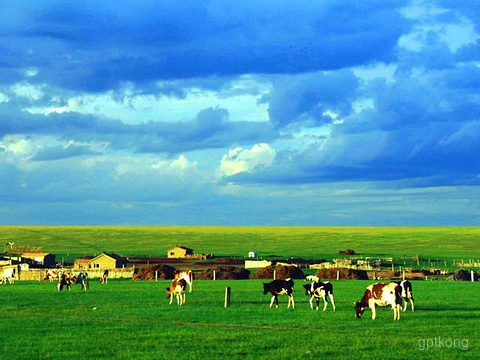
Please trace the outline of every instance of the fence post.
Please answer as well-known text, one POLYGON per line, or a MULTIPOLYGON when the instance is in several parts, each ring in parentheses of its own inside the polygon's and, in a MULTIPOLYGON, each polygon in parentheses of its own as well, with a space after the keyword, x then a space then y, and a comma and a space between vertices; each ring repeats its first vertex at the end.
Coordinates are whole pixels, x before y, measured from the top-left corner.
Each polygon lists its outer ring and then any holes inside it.
POLYGON ((230 287, 226 287, 225 290, 224 307, 225 308, 229 307, 230 305, 231 292, 231 288, 230 287))
POLYGON ((474 273, 472 269, 471 272, 471 282, 474 282, 474 273))
POLYGON ((337 269, 337 280, 339 280, 339 271, 337 269))
POLYGON ((402 275, 402 280, 405 280, 405 270, 403 270, 402 275))
POLYGON ((394 271, 394 263, 392 261, 392 271, 394 271))
POLYGON ((155 281, 158 281, 158 271, 155 271, 155 281))
POLYGON ((277 279, 276 278, 276 270, 274 270, 273 273, 273 280, 277 279))
POLYGON ((216 270, 213 270, 213 281, 216 281, 216 270))

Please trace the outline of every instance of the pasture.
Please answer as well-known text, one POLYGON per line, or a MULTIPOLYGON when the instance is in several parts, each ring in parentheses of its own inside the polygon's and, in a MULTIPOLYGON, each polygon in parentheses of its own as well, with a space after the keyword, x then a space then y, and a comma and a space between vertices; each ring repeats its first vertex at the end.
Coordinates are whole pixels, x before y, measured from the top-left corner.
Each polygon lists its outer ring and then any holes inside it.
POLYGON ((41 247, 46 251, 57 255, 57 261, 64 257, 66 262, 85 255, 99 254, 104 251, 128 255, 162 257, 166 256, 167 249, 180 244, 191 247, 198 253, 213 253, 218 256, 232 256, 243 257, 250 251, 257 251, 260 257, 270 257, 275 255, 281 257, 331 258, 338 257, 338 251, 350 248, 365 256, 403 256, 410 257, 418 255, 424 258, 458 260, 464 258, 480 259, 480 227, 194 227, 170 226, 164 227, 122 226, 57 227, 53 226, 0 226, 0 242, 14 241, 18 245, 41 247))
POLYGON ((280 297, 280 309, 268 309, 270 296, 262 293, 262 281, 196 281, 194 293, 186 295, 186 306, 169 305, 164 291, 169 281, 148 282, 118 281, 103 286, 92 280, 89 292, 82 293, 78 284, 69 292, 56 292, 56 283, 19 282, 14 285, 0 286, 0 325, 2 332, 0 339, 0 359, 7 359, 172 359, 286 359, 355 358, 359 359, 414 358, 436 359, 465 358, 480 358, 478 325, 480 320, 480 291, 478 283, 468 283, 437 281, 415 281, 413 287, 417 309, 416 313, 403 313, 400 322, 393 322, 392 309, 380 308, 374 322, 368 310, 360 321, 354 317, 353 302, 360 299, 365 289, 373 281, 333 281, 337 312, 333 313, 330 308, 326 312, 310 310, 302 286, 303 280, 295 280, 296 310, 286 310, 286 297, 280 297), (444 347, 420 350, 421 339, 438 339, 468 339, 468 350, 444 347), (227 310, 222 307, 225 286, 232 287, 232 305, 227 310))

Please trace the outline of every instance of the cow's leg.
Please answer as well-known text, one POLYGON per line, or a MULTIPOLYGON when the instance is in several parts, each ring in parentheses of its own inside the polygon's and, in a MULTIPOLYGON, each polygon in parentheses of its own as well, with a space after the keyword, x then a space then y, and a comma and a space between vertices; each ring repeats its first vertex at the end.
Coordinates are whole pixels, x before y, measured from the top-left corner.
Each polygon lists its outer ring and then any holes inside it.
POLYGON ((375 320, 376 318, 376 306, 375 304, 371 304, 370 307, 372 311, 372 320, 375 320))
POLYGON ((336 311, 336 307, 335 305, 333 293, 330 293, 329 296, 331 303, 332 303, 333 311, 336 311))
POLYGON ((279 305, 278 299, 278 295, 275 295, 276 308, 278 309, 279 305))
POLYGON ((170 293, 170 297, 169 295, 170 298, 169 305, 172 305, 173 299, 173 295, 174 297, 173 293, 170 293))
POLYGON ((324 305, 323 311, 326 311, 326 309, 328 305, 328 301, 326 296, 324 293, 323 297, 324 305))
POLYGON ((314 308, 313 304, 314 296, 312 295, 309 301, 311 309, 313 310, 314 308))
POLYGON ((412 295, 410 298, 410 300, 412 311, 413 312, 415 312, 414 299, 412 295))
POLYGON ((275 296, 273 294, 270 304, 269 308, 270 307, 271 308, 272 307, 275 300, 275 296))
POLYGON ((292 305, 292 308, 295 309, 295 303, 293 295, 294 294, 290 294, 291 301, 292 305))

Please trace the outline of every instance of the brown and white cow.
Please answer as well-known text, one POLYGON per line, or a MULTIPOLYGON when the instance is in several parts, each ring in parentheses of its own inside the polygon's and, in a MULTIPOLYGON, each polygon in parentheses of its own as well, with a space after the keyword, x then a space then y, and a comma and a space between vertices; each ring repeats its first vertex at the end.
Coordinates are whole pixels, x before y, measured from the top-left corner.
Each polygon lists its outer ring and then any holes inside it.
POLYGON ((364 311, 369 307, 372 311, 372 320, 375 320, 376 316, 376 306, 391 306, 394 312, 394 321, 400 320, 401 304, 402 304, 401 291, 400 286, 396 283, 377 283, 372 285, 368 286, 361 300, 355 303, 356 317, 359 318, 363 315, 364 311))
POLYGON ((189 292, 192 293, 193 291, 193 272, 190 270, 186 271, 182 271, 176 270, 174 273, 174 279, 176 280, 181 279, 185 280, 189 287, 189 292))
POLYGON ((175 296, 177 300, 177 304, 180 306, 185 304, 185 290, 187 283, 184 279, 173 279, 169 287, 166 288, 167 298, 171 298, 170 299, 169 305, 171 305, 173 301, 173 297, 175 296))

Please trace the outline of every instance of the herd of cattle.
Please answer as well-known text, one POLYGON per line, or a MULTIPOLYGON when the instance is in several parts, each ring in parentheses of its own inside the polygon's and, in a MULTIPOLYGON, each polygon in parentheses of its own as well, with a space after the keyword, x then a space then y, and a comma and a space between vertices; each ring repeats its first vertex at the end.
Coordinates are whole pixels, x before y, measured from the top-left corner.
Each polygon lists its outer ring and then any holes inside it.
MULTIPOLYGON (((371 309, 372 313, 372 320, 376 319, 376 306, 382 307, 389 306, 394 310, 394 320, 400 320, 401 307, 403 303, 403 311, 407 311, 408 303, 410 302, 412 311, 415 312, 414 300, 411 281, 406 280, 388 283, 379 283, 373 284, 367 287, 361 300, 355 303, 356 318, 360 318, 366 309, 371 309)), ((309 304, 312 310, 319 310, 320 298, 324 303, 323 312, 327 309, 328 304, 330 301, 334 312, 336 309, 333 292, 333 284, 327 281, 323 282, 316 276, 309 275, 306 278, 311 284, 304 284, 305 294, 310 296, 309 304), (316 300, 316 307, 313 305, 316 300)), ((295 308, 295 302, 293 294, 294 282, 292 279, 279 279, 263 284, 264 295, 270 293, 272 296, 270 303, 270 309, 275 301, 276 308, 278 308, 278 295, 287 295, 288 299, 287 308, 295 308)), ((192 292, 193 286, 193 275, 191 271, 175 272, 175 277, 172 281, 169 287, 166 288, 167 296, 170 300, 171 305, 175 296, 179 305, 185 305, 185 291, 187 284, 189 287, 189 291, 192 292)))
MULTIPOLYGON (((401 307, 403 303, 403 311, 407 310, 408 305, 410 301, 412 311, 415 311, 414 300, 412 290, 412 284, 407 280, 397 282, 371 284, 367 287, 361 300, 355 303, 356 318, 360 318, 366 309, 371 309, 373 321, 376 317, 376 306, 390 306, 394 312, 394 320, 400 320, 401 307)), ((308 284, 304 284, 305 294, 310 296, 309 304, 311 309, 319 310, 320 298, 324 303, 323 312, 327 309, 328 303, 330 302, 334 312, 336 309, 333 292, 333 284, 327 281, 323 283, 317 276, 309 275, 304 279, 311 282, 308 284), (316 306, 313 305, 316 300, 316 306)), ((193 271, 177 271, 166 292, 167 296, 170 300, 171 305, 175 296, 178 305, 184 305, 186 301, 185 293, 188 284, 189 292, 193 292, 193 271)), ((263 295, 271 293, 270 309, 274 302, 278 309, 278 296, 287 294, 288 300, 287 308, 295 308, 295 302, 293 294, 294 284, 293 279, 279 279, 263 284, 263 295)), ((75 275, 57 270, 47 271, 44 281, 51 281, 58 279, 57 290, 61 291, 65 288, 70 291, 72 284, 80 284, 82 290, 87 291, 89 287, 89 281, 87 272, 81 272, 75 275)), ((15 268, 5 268, 0 279, 0 283, 14 283, 15 268)), ((109 270, 104 270, 99 278, 101 284, 108 283, 109 270)))

